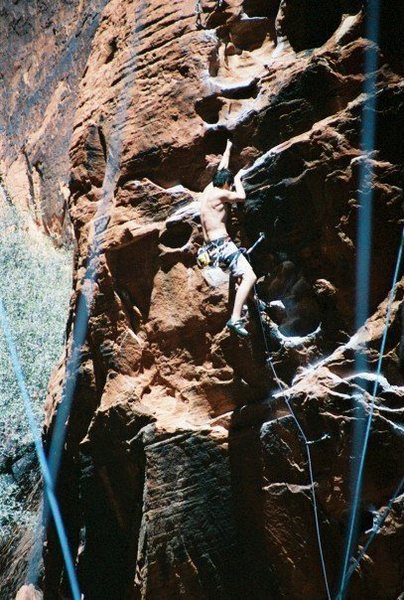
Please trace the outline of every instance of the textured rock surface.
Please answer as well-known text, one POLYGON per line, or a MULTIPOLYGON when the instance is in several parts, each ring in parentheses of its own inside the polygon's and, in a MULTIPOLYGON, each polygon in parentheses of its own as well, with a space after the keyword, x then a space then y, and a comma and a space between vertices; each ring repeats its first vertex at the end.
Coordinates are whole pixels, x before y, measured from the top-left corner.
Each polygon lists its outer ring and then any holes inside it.
MULTIPOLYGON (((391 37, 404 15, 384 4, 377 88, 378 129, 375 152, 368 158, 361 157, 360 136, 364 53, 368 45, 360 1, 304 3, 288 0, 202 2, 205 30, 196 28, 194 1, 147 3, 111 0, 103 11, 80 86, 70 151, 71 167, 69 210, 77 243, 74 284, 68 333, 72 341, 72 326, 86 268, 88 249, 98 225, 100 253, 87 341, 83 349, 60 484, 62 501, 85 598, 272 598, 325 598, 314 526, 305 451, 293 421, 264 364, 262 336, 255 318, 250 321, 251 343, 234 341, 226 331, 228 284, 210 289, 194 264, 194 252, 202 240, 196 201, 219 161, 229 131, 236 146, 231 168, 248 165, 246 210, 232 218, 233 233, 248 244, 264 229, 268 239, 254 257, 269 347, 281 381, 290 387, 290 398, 309 440, 327 439, 311 446, 326 560, 332 589, 337 585, 350 499, 349 478, 356 396, 367 406, 384 320, 400 232, 403 150, 401 129, 404 97, 401 51, 391 37), (356 237, 360 164, 374 166, 374 229, 370 318, 358 333, 354 326, 356 237), (114 196, 100 215, 104 176, 113 164, 114 196), (369 358, 369 373, 354 376, 355 351, 369 358), (283 301, 284 311, 269 306, 274 299, 283 301)), ((385 507, 399 480, 403 454, 403 373, 400 358, 402 283, 395 302, 377 398, 361 505, 360 543, 364 543, 373 513, 385 507)), ((402 591, 403 504, 399 498, 352 584, 349 598, 397 599, 402 591)), ((44 598, 54 598, 65 586, 53 531, 49 532, 45 556, 44 598)), ((46 431, 49 435, 62 394, 66 363, 55 371, 48 398, 46 431)))
POLYGON ((99 13, 107 0, 55 2, 47 0, 34 4, 28 0, 16 1, 0 0, 0 31, 3 42, 0 51, 0 169, 14 202, 24 208, 29 208, 37 224, 57 241, 70 241, 72 236, 66 203, 69 193, 68 155, 79 86, 91 47, 91 41, 99 22, 99 13))

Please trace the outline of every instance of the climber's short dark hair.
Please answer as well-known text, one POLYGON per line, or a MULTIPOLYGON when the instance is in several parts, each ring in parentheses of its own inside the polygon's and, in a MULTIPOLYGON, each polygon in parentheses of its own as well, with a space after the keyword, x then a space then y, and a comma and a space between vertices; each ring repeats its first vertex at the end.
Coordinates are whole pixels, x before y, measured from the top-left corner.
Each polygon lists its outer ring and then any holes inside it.
POLYGON ((220 188, 224 186, 227 182, 230 186, 234 184, 234 177, 230 170, 226 169, 222 169, 218 170, 215 174, 212 181, 213 185, 220 188))

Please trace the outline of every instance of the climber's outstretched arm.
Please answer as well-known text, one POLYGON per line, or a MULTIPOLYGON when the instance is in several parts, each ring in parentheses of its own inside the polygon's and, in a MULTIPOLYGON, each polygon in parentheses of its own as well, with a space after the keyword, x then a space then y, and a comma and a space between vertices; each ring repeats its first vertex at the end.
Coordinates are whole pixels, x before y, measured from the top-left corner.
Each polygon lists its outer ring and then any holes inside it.
POLYGON ((221 190, 221 198, 222 202, 234 203, 243 202, 245 201, 246 197, 245 189, 241 180, 241 177, 245 174, 246 170, 242 169, 235 175, 234 182, 235 191, 225 190, 221 190))
POLYGON ((229 166, 230 154, 232 146, 232 142, 228 139, 227 142, 226 148, 219 165, 218 170, 224 169, 228 169, 229 166))

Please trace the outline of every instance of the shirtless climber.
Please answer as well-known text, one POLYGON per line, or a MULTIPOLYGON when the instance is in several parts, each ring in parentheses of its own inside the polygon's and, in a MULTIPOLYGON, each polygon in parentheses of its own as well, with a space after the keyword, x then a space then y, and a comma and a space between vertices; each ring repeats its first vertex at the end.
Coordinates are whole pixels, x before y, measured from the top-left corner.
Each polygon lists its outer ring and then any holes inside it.
POLYGON ((228 268, 233 276, 238 279, 238 285, 231 317, 227 324, 229 329, 242 337, 249 336, 241 317, 241 311, 248 296, 256 281, 256 276, 248 261, 228 235, 226 225, 228 210, 231 204, 245 201, 246 195, 241 179, 244 171, 240 170, 234 177, 228 169, 232 144, 229 140, 217 171, 212 181, 203 191, 200 202, 201 210, 201 221, 205 243, 198 253, 198 259, 204 253, 209 255, 210 262, 223 268, 228 268), (235 191, 231 191, 234 183, 235 191))

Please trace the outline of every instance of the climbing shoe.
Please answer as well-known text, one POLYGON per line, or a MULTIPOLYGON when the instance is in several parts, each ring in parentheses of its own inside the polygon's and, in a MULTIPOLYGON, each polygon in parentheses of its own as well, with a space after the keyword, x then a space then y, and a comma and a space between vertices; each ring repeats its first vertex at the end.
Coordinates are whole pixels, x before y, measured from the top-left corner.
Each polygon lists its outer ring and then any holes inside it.
POLYGON ((249 334, 247 330, 244 327, 243 321, 241 319, 239 320, 233 321, 231 318, 226 324, 227 328, 232 332, 236 333, 238 336, 243 337, 247 337, 249 334))

